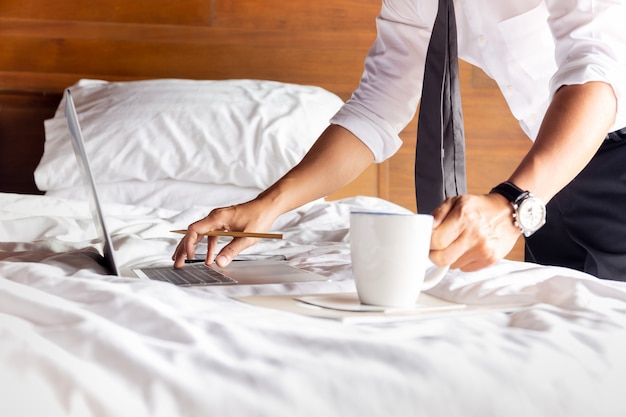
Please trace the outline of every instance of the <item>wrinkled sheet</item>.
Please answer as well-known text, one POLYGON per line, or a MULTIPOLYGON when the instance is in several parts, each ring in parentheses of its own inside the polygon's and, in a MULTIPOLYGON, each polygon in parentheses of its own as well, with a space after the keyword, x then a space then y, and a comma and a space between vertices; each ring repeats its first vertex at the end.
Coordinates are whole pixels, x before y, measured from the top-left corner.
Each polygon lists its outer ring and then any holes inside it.
MULTIPOLYGON (((362 197, 335 202, 317 202, 282 216, 274 227, 285 234, 285 240, 261 242, 250 252, 285 255, 291 264, 328 276, 332 281, 283 285, 180 288, 164 283, 103 275, 93 244, 94 233, 86 203, 49 197, 0 194, 0 416, 377 416, 626 416, 626 284, 597 279, 568 269, 505 261, 475 274, 452 271, 430 294, 452 301, 469 304, 531 303, 513 313, 491 312, 480 314, 441 316, 411 321, 371 325, 351 325, 252 306, 235 300, 231 296, 267 294, 300 294, 353 291, 348 250, 348 214, 353 208, 400 209, 382 200, 362 197)), ((122 205, 105 207, 118 255, 124 267, 167 262, 179 237, 168 233, 206 214, 206 209, 194 208, 181 212, 122 205)))

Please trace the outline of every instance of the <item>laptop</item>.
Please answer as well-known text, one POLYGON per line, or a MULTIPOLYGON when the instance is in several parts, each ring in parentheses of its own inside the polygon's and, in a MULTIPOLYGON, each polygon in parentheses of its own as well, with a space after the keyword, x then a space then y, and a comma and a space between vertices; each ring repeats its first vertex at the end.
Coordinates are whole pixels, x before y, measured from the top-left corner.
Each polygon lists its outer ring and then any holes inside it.
POLYGON ((66 88, 65 95, 65 114, 70 132, 74 151, 86 191, 87 196, 98 238, 102 243, 102 265, 113 275, 132 277, 169 282, 175 285, 183 286, 202 285, 241 285, 287 283, 313 281, 329 281, 326 277, 288 265, 282 261, 270 259, 233 261, 229 266, 222 268, 213 265, 208 266, 201 262, 190 263, 179 269, 175 269, 173 265, 148 267, 121 271, 116 261, 112 240, 106 225, 89 159, 85 149, 84 140, 73 99, 70 90, 66 88))

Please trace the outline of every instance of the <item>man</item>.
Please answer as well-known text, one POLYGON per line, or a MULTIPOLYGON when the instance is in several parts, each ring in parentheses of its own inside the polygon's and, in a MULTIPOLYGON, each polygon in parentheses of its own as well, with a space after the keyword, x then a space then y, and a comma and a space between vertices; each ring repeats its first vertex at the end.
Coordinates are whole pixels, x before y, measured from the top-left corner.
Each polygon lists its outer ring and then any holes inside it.
MULTIPOLYGON (((477 66, 497 81, 513 113, 534 144, 507 181, 488 194, 451 197, 432 212, 435 218, 430 257, 434 263, 468 271, 482 269, 506 256, 522 232, 527 236, 527 259, 545 264, 562 265, 584 270, 603 278, 626 280, 626 191, 626 133, 622 130, 626 125, 626 31, 621 27, 626 20, 626 7, 623 2, 611 0, 522 0, 511 2, 496 0, 455 1, 460 57, 477 66), (527 196, 532 193, 539 215, 529 227, 514 220, 514 211, 527 196), (548 202, 547 222, 543 228, 542 202, 548 202)), ((436 0, 385 0, 377 22, 378 36, 365 61, 365 69, 360 85, 302 161, 281 179, 251 202, 216 210, 191 226, 174 253, 175 267, 181 267, 186 257, 192 257, 203 232, 215 229, 267 231, 279 215, 312 200, 330 194, 358 176, 370 163, 388 158, 401 146, 398 134, 413 117, 422 89, 425 55, 438 5, 436 0)), ((216 256, 216 263, 224 267, 242 250, 255 242, 250 239, 235 239, 216 256)), ((216 239, 209 239, 208 262, 215 256, 216 239)))

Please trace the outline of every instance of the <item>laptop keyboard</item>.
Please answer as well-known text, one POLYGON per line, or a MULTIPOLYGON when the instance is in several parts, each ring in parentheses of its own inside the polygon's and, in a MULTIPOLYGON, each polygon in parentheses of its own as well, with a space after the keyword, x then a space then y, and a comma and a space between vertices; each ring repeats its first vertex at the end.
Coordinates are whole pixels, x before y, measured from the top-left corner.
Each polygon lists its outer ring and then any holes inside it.
POLYGON ((214 285, 233 284, 238 282, 220 272, 201 263, 189 265, 180 269, 176 269, 172 267, 141 268, 141 270, 148 278, 171 283, 180 286, 209 285, 214 285))

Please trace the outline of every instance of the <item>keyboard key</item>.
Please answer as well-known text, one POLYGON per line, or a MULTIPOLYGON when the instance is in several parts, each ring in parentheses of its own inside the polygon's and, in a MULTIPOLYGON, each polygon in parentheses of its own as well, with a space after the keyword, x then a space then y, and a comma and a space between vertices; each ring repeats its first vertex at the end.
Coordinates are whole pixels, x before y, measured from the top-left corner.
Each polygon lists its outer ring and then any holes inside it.
POLYGON ((233 284, 238 282, 218 271, 203 264, 192 264, 180 269, 176 269, 172 267, 165 267, 143 268, 140 270, 144 273, 151 279, 167 282, 180 286, 205 285, 214 285, 233 284))

